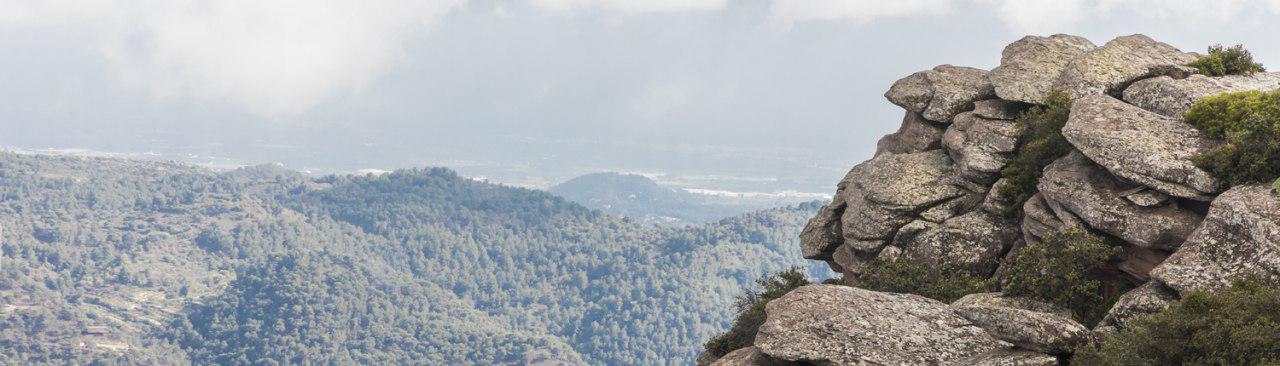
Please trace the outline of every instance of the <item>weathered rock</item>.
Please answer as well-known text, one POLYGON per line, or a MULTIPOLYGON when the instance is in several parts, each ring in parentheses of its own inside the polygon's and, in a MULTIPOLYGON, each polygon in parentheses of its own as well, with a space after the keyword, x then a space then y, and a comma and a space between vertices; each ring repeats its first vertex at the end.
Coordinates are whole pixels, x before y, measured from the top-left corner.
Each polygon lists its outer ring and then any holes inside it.
POLYGON ((1061 206, 1057 203, 1046 199, 1042 193, 1038 193, 1026 201, 1023 207, 1023 214, 1022 229, 1025 243, 1029 245, 1039 243, 1044 236, 1073 227, 1084 227, 1083 221, 1063 209, 1054 209, 1061 206))
POLYGON ((1108 312, 1099 326, 1109 326, 1122 329, 1138 316, 1156 313, 1165 309, 1176 299, 1176 295, 1169 289, 1157 281, 1148 281, 1148 282, 1120 296, 1116 303, 1108 312))
POLYGON ((781 361, 775 360, 763 353, 756 347, 752 346, 736 350, 729 353, 711 363, 712 366, 786 366, 795 365, 795 362, 781 361))
POLYGON ((958 114, 943 136, 942 141, 956 165, 956 173, 965 179, 984 184, 990 184, 999 177, 1000 170, 1007 165, 1009 155, 1016 149, 1018 137, 1023 127, 1014 121, 982 118, 971 112, 958 114))
POLYGON ((1214 148, 1218 144, 1193 127, 1179 120, 1150 112, 1105 95, 1093 95, 1077 100, 1073 105, 1068 121, 1062 131, 1067 140, 1091 160, 1098 163, 1117 176, 1155 189, 1173 196, 1207 201, 1222 188, 1220 183, 1208 173, 1196 167, 1192 161, 1196 155, 1214 148))
POLYGON ((1264 185, 1236 186, 1214 200, 1206 217, 1202 223, 1183 244, 1181 248, 1154 270, 1150 276, 1180 293, 1196 289, 1214 289, 1226 286, 1232 282, 1253 275, 1269 278, 1280 277, 1280 198, 1264 185))
POLYGON ((1123 198, 1121 194, 1131 189, 1132 185, 1117 180, 1106 170, 1090 161, 1076 150, 1046 167, 1038 186, 1041 193, 1047 198, 1057 202, 1092 228, 1117 237, 1131 244, 1148 248, 1175 249, 1197 227, 1203 216, 1181 207, 1175 202, 1169 202, 1161 206, 1147 207, 1136 205, 1123 198))
POLYGON ((961 366, 1055 366, 1059 365, 1057 357, 1038 352, 1014 348, 1009 348, 993 351, 952 363, 948 365, 961 366))
POLYGON ((718 358, 708 350, 705 350, 699 354, 695 361, 695 366, 708 366, 715 362, 718 358))
POLYGON ((1170 252, 1156 249, 1145 248, 1136 246, 1124 246, 1121 255, 1121 262, 1116 265, 1117 269, 1132 276, 1137 279, 1142 281, 1146 281, 1150 280, 1150 272, 1170 256, 1170 252))
POLYGON ((997 268, 1001 255, 1017 240, 1019 232, 1015 222, 980 211, 974 211, 919 231, 909 238, 900 235, 896 236, 893 245, 902 248, 904 259, 959 269, 964 269, 981 274, 990 274, 997 268))
POLYGON ((918 113, 907 111, 898 131, 892 134, 886 135, 879 140, 875 155, 888 154, 915 153, 940 148, 942 135, 946 127, 926 120, 918 113))
POLYGON ((1123 99, 1127 102, 1162 115, 1180 119, 1191 108, 1194 103, 1202 98, 1228 92, 1251 90, 1261 90, 1266 91, 1280 89, 1280 73, 1255 73, 1251 75, 1231 75, 1220 77, 1210 77, 1202 75, 1192 75, 1184 79, 1176 79, 1166 76, 1151 78, 1136 82, 1124 90, 1123 99))
POLYGON ((966 192, 958 197, 950 199, 934 206, 920 213, 918 217, 932 222, 939 223, 967 212, 977 207, 982 201, 984 197, 980 192, 966 192))
POLYGON ((1140 186, 1120 193, 1120 196, 1124 197, 1127 201, 1142 207, 1150 207, 1161 206, 1168 202, 1172 197, 1162 192, 1151 189, 1147 187, 1140 186))
POLYGON ((841 196, 837 195, 831 204, 823 206, 814 217, 810 219, 800 234, 802 254, 804 258, 817 260, 830 259, 832 253, 843 241, 841 228, 839 220, 845 209, 846 205, 841 196))
POLYGON ((929 70, 915 73, 895 82, 885 96, 891 102, 913 112, 919 113, 928 120, 944 123, 950 123, 952 117, 961 112, 972 109, 974 101, 995 98, 994 90, 986 76, 987 72, 977 68, 941 65, 929 70))
POLYGON ((797 289, 766 305, 767 318, 757 334, 755 346, 774 359, 836 365, 939 365, 1009 347, 1007 343, 998 340, 955 313, 945 304, 916 295, 884 293, 837 285, 809 285, 797 289))
POLYGON ((867 265, 868 261, 860 257, 853 247, 852 243, 846 243, 835 250, 832 255, 832 259, 840 268, 839 272, 846 275, 854 275, 861 274, 867 265))
POLYGON ((1119 95, 1124 88, 1135 81, 1145 78, 1162 75, 1180 76, 1185 77, 1193 72, 1182 65, 1195 60, 1196 56, 1181 51, 1169 45, 1155 41, 1144 35, 1131 35, 1116 38, 1102 46, 1089 51, 1071 60, 1064 69, 1054 87, 1065 91, 1075 100, 1091 95, 1104 94, 1119 95))
POLYGON ((1088 341, 1091 335, 1090 330, 1069 317, 1015 308, 990 306, 960 306, 954 308, 957 313, 982 328, 995 337, 1011 343, 1019 347, 1039 352, 1054 354, 1064 354, 1071 353, 1078 346, 1088 341))
POLYGON ((1037 36, 1028 36, 1008 45, 1003 50, 1000 65, 989 72, 989 77, 999 98, 1006 100, 1042 104, 1052 90, 1060 75, 1070 61, 1096 47, 1093 43, 1082 37, 1060 34, 1047 37, 1037 36))
POLYGON ((1001 192, 1001 187, 1006 183, 1005 179, 1000 179, 993 184, 982 202, 979 206, 983 211, 996 215, 1002 215, 1006 213, 1013 204, 1013 197, 1001 192))
POLYGON ((987 119, 1006 120, 1014 120, 1027 108, 1027 104, 1000 99, 988 99, 975 102, 973 112, 976 116, 987 119))
POLYGON ((889 239, 897 228, 911 221, 913 215, 933 206, 967 193, 952 183, 954 177, 950 159, 943 150, 931 150, 925 152, 906 154, 889 154, 878 156, 855 167, 842 183, 844 199, 847 206, 841 217, 842 233, 845 241, 884 239, 889 239))
POLYGON ((987 293, 977 293, 967 295, 951 303, 951 307, 977 306, 984 307, 1000 307, 1021 309, 1038 312, 1053 314, 1069 318, 1072 316, 1071 311, 1062 307, 1042 301, 1025 297, 1006 297, 1003 293, 997 292, 991 292, 987 293))

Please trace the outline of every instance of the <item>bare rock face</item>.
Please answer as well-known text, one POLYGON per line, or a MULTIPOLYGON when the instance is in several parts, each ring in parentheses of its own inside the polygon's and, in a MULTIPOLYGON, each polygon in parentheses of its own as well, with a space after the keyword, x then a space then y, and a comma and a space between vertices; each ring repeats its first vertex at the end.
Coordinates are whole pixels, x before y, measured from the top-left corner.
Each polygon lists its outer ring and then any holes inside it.
POLYGON ((995 337, 1026 349, 1049 354, 1067 354, 1073 352, 1076 347, 1089 341, 1092 334, 1090 330, 1069 317, 1015 308, 992 306, 955 306, 956 312, 995 337))
POLYGON ((1199 228, 1195 230, 1178 251, 1151 272, 1151 276, 1180 293, 1197 289, 1214 289, 1227 286, 1233 281, 1254 275, 1270 278, 1280 277, 1280 198, 1263 185, 1233 187, 1213 201, 1208 214, 1199 228))
POLYGON ((965 194, 964 190, 955 185, 950 158, 941 150, 931 150, 925 152, 906 154, 889 154, 878 156, 855 167, 845 178, 842 194, 847 206, 841 217, 842 233, 845 241, 889 239, 899 227, 913 220, 912 216, 928 208, 965 194))
POLYGON ((1144 207, 1126 200, 1121 194, 1131 189, 1132 185, 1117 180, 1106 170, 1092 162, 1076 151, 1047 166, 1038 186, 1041 193, 1075 215, 1092 228, 1117 237, 1131 244, 1143 247, 1174 250, 1198 225, 1202 217, 1193 211, 1181 208, 1176 202, 1170 201, 1158 206, 1144 207))
POLYGON ((1166 76, 1151 78, 1136 82, 1124 90, 1123 99, 1127 102, 1165 116, 1181 119, 1194 103, 1202 98, 1228 92, 1251 90, 1267 91, 1280 89, 1280 73, 1257 73, 1250 75, 1231 75, 1220 77, 1210 77, 1202 75, 1192 75, 1184 79, 1176 79, 1166 76))
POLYGON ((989 293, 977 293, 967 295, 955 301, 950 305, 954 307, 976 306, 981 307, 998 307, 1022 309, 1037 312, 1053 314, 1069 318, 1072 316, 1071 311, 1053 304, 1030 298, 1024 297, 1006 297, 1003 293, 997 292, 991 292, 989 293))
POLYGON ((920 114, 908 111, 898 131, 883 137, 879 140, 875 155, 888 154, 914 153, 941 148, 941 140, 945 127, 924 119, 920 114))
POLYGON ((1015 222, 980 211, 973 211, 948 220, 939 225, 923 224, 919 228, 909 225, 904 227, 895 238, 893 245, 902 249, 903 259, 958 269, 966 269, 977 274, 991 274, 998 266, 1000 257, 1018 238, 1019 232, 1015 222), (909 237, 905 235, 912 230, 918 230, 909 237))
POLYGON ((1024 240, 1028 245, 1039 243, 1044 236, 1063 230, 1076 227, 1086 227, 1078 217, 1064 209, 1058 202, 1048 199, 1040 192, 1030 198, 1023 206, 1023 212, 1022 231, 1024 240))
POLYGON ((1138 316, 1156 313, 1165 309, 1177 299, 1175 294, 1169 289, 1157 281, 1148 281, 1148 282, 1122 295, 1108 312, 1099 326, 1103 327, 1107 326, 1122 329, 1126 327, 1130 321, 1138 316))
POLYGON ((942 123, 950 123, 952 117, 961 112, 972 109, 974 101, 995 98, 995 92, 984 70, 973 68, 948 65, 941 65, 929 70, 915 73, 895 82, 885 96, 891 102, 909 111, 919 113, 926 119, 942 123))
POLYGON ((801 241, 800 243, 803 257, 807 259, 830 259, 831 252, 843 242, 839 218, 845 209, 846 205, 842 198, 838 194, 832 203, 822 207, 814 217, 810 219, 800 234, 801 241))
POLYGON ((1028 106, 1027 104, 999 99, 988 99, 975 102, 973 113, 979 117, 987 119, 1006 120, 1015 120, 1028 106))
POLYGON ((1062 131, 1066 139, 1087 157, 1119 177, 1144 185, 1173 196, 1205 201, 1210 200, 1213 194, 1221 191, 1221 184, 1208 173, 1196 167, 1192 161, 1193 157, 1214 147, 1218 144, 1193 127, 1179 120, 1144 110, 1106 95, 1090 95, 1074 102, 1068 121, 1062 131))
POLYGON ((1027 36, 1005 47, 1002 53, 1000 65, 990 71, 989 77, 999 98, 1006 100, 1042 104, 1052 90, 1060 75, 1070 61, 1096 47, 1093 43, 1082 37, 1060 34, 1047 37, 1037 36, 1027 36))
POLYGON ((766 307, 767 318, 757 334, 755 346, 773 359, 825 365, 942 365, 1010 347, 1008 343, 1002 342, 958 315, 945 304, 916 295, 884 293, 837 285, 810 285, 802 287, 768 303, 766 307))
POLYGON ((779 361, 773 360, 763 353, 756 347, 752 346, 736 350, 729 353, 711 363, 712 366, 786 366, 795 365, 795 362, 779 361))
POLYGON ((1116 38, 1102 46, 1087 52, 1071 60, 1063 70, 1054 88, 1063 89, 1075 100, 1091 95, 1104 94, 1118 95, 1126 87, 1135 81, 1152 76, 1167 75, 1183 77, 1192 74, 1194 70, 1181 66, 1197 59, 1193 54, 1185 53, 1167 44, 1156 41, 1144 35, 1131 35, 1116 38))
POLYGON ((999 177, 1000 170, 1006 166, 1010 155, 1017 147, 1017 140, 1023 128, 1013 120, 991 119, 983 118, 972 112, 965 112, 954 117, 952 125, 947 128, 942 140, 956 165, 956 171, 962 177, 971 181, 983 184, 990 184, 999 177))
POLYGON ((1057 357, 1039 352, 1015 348, 1007 348, 986 353, 950 364, 951 365, 959 366, 963 365, 968 366, 1055 366, 1059 365, 1057 357))

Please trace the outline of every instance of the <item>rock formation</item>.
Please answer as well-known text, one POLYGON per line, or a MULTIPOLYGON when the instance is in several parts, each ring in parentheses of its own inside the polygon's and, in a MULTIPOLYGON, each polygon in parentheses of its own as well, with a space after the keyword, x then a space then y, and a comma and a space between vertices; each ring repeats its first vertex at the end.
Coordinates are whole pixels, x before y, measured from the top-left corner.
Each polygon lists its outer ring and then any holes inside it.
POLYGON ((837 272, 856 277, 874 259, 902 259, 994 277, 1019 248, 1070 227, 1104 236, 1124 250, 1114 263, 1116 278, 1133 284, 1099 324, 1079 324, 1066 309, 1028 298, 1006 297, 1000 293, 971 294, 949 305, 915 295, 884 293, 840 285, 809 285, 770 302, 754 345, 721 362, 727 365, 813 364, 824 365, 1052 365, 1098 335, 1127 326, 1134 317, 1161 311, 1186 291, 1219 288, 1247 276, 1280 278, 1280 198, 1266 186, 1227 187, 1191 162, 1194 157, 1219 145, 1180 118, 1200 98, 1231 91, 1280 89, 1280 72, 1209 78, 1184 65, 1197 57, 1142 35, 1122 36, 1099 46, 1079 36, 1024 37, 1005 48, 998 67, 990 71, 944 64, 895 81, 884 97, 907 111, 898 131, 881 139, 873 158, 852 168, 838 184, 834 200, 810 220, 800 239, 805 258, 827 261, 837 272), (1017 151, 1024 128, 1017 119, 1021 112, 1044 101, 1054 89, 1071 95, 1070 115, 1061 133, 1075 150, 1046 167, 1037 185, 1039 192, 1024 203, 1000 193, 1001 171, 1017 151), (1006 217, 1014 204, 1021 204, 1020 217, 1006 217))

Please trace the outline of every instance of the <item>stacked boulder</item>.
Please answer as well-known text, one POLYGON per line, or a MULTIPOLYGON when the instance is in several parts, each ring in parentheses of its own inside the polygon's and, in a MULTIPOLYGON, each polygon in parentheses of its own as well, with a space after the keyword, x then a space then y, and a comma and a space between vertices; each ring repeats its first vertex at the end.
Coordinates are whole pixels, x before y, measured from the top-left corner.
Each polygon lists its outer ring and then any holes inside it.
POLYGON ((1126 294, 1092 331, 1052 305, 995 293, 970 295, 950 305, 915 295, 882 293, 838 285, 810 285, 767 304, 767 318, 752 346, 720 364, 933 365, 1053 365, 1099 332, 1122 328, 1136 315, 1158 312, 1188 290, 1217 288, 1248 275, 1280 277, 1280 200, 1265 186, 1240 186, 1224 191, 1225 185, 1192 163, 1193 157, 1219 144, 1180 119, 1196 100, 1228 91, 1280 89, 1280 73, 1261 73, 1245 76, 1207 77, 1183 65, 1198 57, 1142 35, 1122 36, 1100 46, 1075 35, 1028 36, 1005 47, 999 66, 990 71, 947 65, 912 74, 894 83, 884 97, 906 110, 900 129, 880 140, 874 157, 852 168, 839 183, 832 203, 822 208, 800 235, 804 257, 824 261, 847 278, 855 278, 876 259, 907 260, 991 277, 1019 246, 1038 242, 1047 234, 1075 227, 1123 242, 1123 262, 1117 264, 1118 275, 1140 286, 1126 294), (1001 171, 1016 152, 1023 127, 1016 120, 1021 111, 1045 102, 1054 90, 1065 91, 1073 100, 1063 135, 1075 150, 1046 167, 1036 195, 1023 204, 1020 217, 1009 217, 1011 199, 999 194, 1001 171))

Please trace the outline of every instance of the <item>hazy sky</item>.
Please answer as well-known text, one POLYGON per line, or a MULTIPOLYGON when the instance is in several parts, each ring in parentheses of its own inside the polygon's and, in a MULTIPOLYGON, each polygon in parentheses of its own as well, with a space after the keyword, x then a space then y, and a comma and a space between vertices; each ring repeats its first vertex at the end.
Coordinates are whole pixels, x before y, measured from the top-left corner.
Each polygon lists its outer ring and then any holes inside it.
MULTIPOLYGON (((228 156, 247 162, 286 161, 299 168, 402 167, 412 165, 448 165, 477 174, 504 175, 513 168, 532 176, 526 183, 548 183, 591 170, 631 170, 776 178, 797 175, 830 186, 851 164, 869 157, 877 137, 896 128, 902 113, 881 97, 892 80, 943 63, 990 68, 997 64, 1002 47, 1026 34, 1074 33, 1101 44, 1118 35, 1144 33, 1185 50, 1202 50, 1211 43, 1244 44, 1266 65, 1280 62, 1280 0, 1240 1, 1112 0, 1078 1, 980 0, 816 1, 758 0, 636 0, 256 1, 125 0, 115 1, 0 1, 0 146, 35 148, 86 148, 116 151, 177 151, 228 156)), ((772 188, 810 187, 804 184, 781 183, 772 188)))

